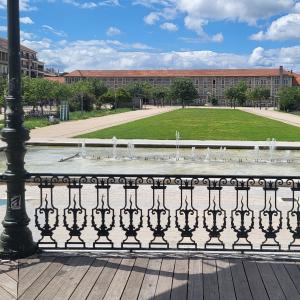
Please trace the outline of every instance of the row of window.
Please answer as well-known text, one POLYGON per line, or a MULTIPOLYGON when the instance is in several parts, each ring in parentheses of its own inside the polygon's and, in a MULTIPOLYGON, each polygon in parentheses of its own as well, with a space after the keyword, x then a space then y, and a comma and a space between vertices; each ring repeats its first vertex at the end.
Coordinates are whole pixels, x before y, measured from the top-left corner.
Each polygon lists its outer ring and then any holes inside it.
MULTIPOLYGON (((167 78, 155 78, 157 79, 151 78, 102 78, 101 80, 107 85, 112 87, 121 86, 136 82, 148 82, 154 85, 170 85, 173 79, 167 78)), ((217 86, 223 88, 237 84, 238 82, 245 81, 244 78, 235 78, 217 79, 219 80, 213 79, 202 78, 200 79, 194 79, 193 81, 196 86, 205 88, 217 86)), ((265 79, 266 78, 261 79, 253 78, 246 81, 246 82, 249 87, 257 85, 262 85, 266 86, 279 85, 280 83, 279 78, 265 79)), ((292 85, 292 78, 286 77, 283 80, 283 85, 287 86, 292 85)), ((76 82, 81 80, 81 78, 75 77, 74 78, 66 78, 66 82, 69 83, 76 82)))

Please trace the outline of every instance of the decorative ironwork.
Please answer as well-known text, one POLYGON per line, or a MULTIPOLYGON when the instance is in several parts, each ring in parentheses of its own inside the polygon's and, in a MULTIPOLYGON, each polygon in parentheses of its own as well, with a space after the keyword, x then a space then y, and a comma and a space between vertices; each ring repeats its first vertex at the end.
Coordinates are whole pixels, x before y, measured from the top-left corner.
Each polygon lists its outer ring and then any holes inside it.
POLYGON ((198 211, 194 208, 193 203, 193 196, 194 184, 198 183, 197 178, 196 180, 192 179, 191 181, 187 180, 183 181, 181 178, 176 178, 175 182, 179 184, 180 194, 180 208, 176 209, 175 220, 175 226, 181 233, 182 238, 177 244, 178 249, 182 247, 185 248, 197 248, 197 243, 192 239, 194 231, 198 228, 198 211), (180 225, 180 216, 184 216, 182 225, 180 225), (188 241, 183 241, 187 238, 191 240, 188 241), (185 191, 187 193, 183 201, 185 191), (190 199, 188 200, 188 195, 190 199), (192 225, 192 220, 194 221, 192 225))
POLYGON ((35 222, 36 226, 41 232, 41 237, 38 242, 38 246, 45 246, 50 247, 57 248, 57 241, 53 238, 54 230, 58 227, 59 223, 59 218, 58 209, 54 206, 53 201, 53 190, 55 185, 58 181, 58 177, 52 177, 49 181, 47 178, 43 181, 41 177, 37 177, 33 180, 39 184, 38 186, 40 190, 40 203, 39 207, 35 209, 35 222), (41 225, 41 219, 42 215, 44 220, 43 221, 44 225, 41 225), (54 219, 52 225, 51 224, 51 219, 54 219), (50 200, 47 199, 50 194, 50 200), (50 241, 45 239, 49 237, 50 241))
POLYGON ((249 208, 249 192, 250 188, 249 184, 254 184, 254 181, 250 179, 247 182, 234 179, 230 183, 236 183, 235 189, 236 191, 236 205, 235 209, 231 211, 231 226, 234 231, 237 235, 237 240, 233 244, 233 249, 238 249, 242 251, 245 250, 253 250, 253 245, 248 239, 249 234, 254 227, 254 211, 249 208), (249 225, 246 224, 248 220, 249 225), (243 200, 245 196, 246 200, 243 200))
POLYGON ((300 187, 300 181, 295 182, 293 181, 288 181, 291 183, 292 187, 291 186, 293 204, 291 209, 287 214, 287 227, 289 231, 293 234, 293 240, 288 246, 290 251, 291 250, 299 250, 300 248, 300 242, 299 244, 300 236, 300 205, 299 201, 300 187), (294 221, 295 224, 293 228, 292 221, 294 221), (296 199, 296 195, 298 196, 296 199))
MULTIPOLYGON (((39 193, 39 203, 35 210, 35 225, 40 234, 38 245, 40 249, 82 249, 171 250, 236 251, 242 252, 263 251, 300 251, 300 177, 281 178, 277 177, 219 176, 206 176, 120 175, 101 175, 29 174, 26 188, 39 193), (294 201, 282 202, 278 206, 279 195, 294 201), (202 229, 200 225, 199 218, 203 218, 202 229), (231 222, 226 222, 229 215, 231 222)), ((1 175, 0 181, 7 181, 6 177, 1 175)))
POLYGON ((282 212, 278 210, 277 205, 277 196, 278 184, 283 184, 282 180, 268 181, 261 179, 259 183, 264 185, 264 189, 263 187, 264 193, 264 208, 260 211, 259 216, 259 227, 265 235, 265 241, 260 245, 261 249, 276 249, 281 250, 281 245, 276 239, 277 235, 282 228, 282 212), (276 223, 276 217, 278 217, 277 220, 277 226, 276 223), (272 202, 272 200, 272 194, 274 198, 272 202), (266 225, 263 225, 265 220, 266 225))
POLYGON ((209 240, 205 244, 205 249, 209 249, 220 250, 225 248, 225 244, 220 238, 221 234, 226 227, 226 212, 221 206, 221 192, 223 188, 222 185, 225 185, 228 181, 224 178, 217 180, 203 179, 204 183, 208 184, 207 188, 209 192, 209 204, 207 208, 204 212, 203 221, 204 227, 209 234, 209 240), (217 195, 217 201, 215 200, 217 195), (212 199, 213 193, 214 195, 212 199))
POLYGON ((149 248, 162 248, 169 249, 169 245, 168 241, 163 237, 165 237, 165 233, 170 227, 171 219, 170 210, 166 208, 165 200, 166 184, 170 184, 171 182, 170 178, 166 178, 161 181, 160 179, 155 180, 154 178, 148 178, 147 183, 151 184, 152 193, 152 197, 153 201, 152 206, 148 211, 147 216, 148 226, 153 233, 153 239, 149 243, 149 248), (161 203, 159 192, 162 192, 162 201, 161 203), (154 215, 156 220, 154 222, 154 215), (153 216, 153 218, 150 217, 153 216), (160 239, 160 241, 157 240, 160 239))
POLYGON ((139 177, 134 180, 125 178, 126 177, 120 177, 119 182, 124 184, 123 186, 125 193, 125 203, 124 207, 120 211, 120 224, 121 228, 125 231, 126 239, 121 242, 121 248, 141 248, 141 241, 137 239, 137 233, 141 228, 143 223, 143 219, 142 210, 138 207, 137 200, 137 191, 139 187, 139 184, 143 183, 143 178, 139 177), (137 220, 136 225, 134 222, 136 218, 137 220), (135 198, 132 201, 132 195, 135 198))
POLYGON ((99 178, 95 177, 91 179, 97 183, 95 187, 97 191, 97 203, 96 207, 92 209, 92 220, 91 220, 93 228, 97 231, 98 239, 94 240, 93 247, 96 248, 113 248, 113 243, 109 236, 111 231, 115 225, 115 214, 114 209, 111 208, 110 203, 109 194, 111 186, 109 183, 113 183, 115 181, 111 178, 98 180, 99 178), (110 215, 110 221, 106 221, 110 215), (100 203, 100 193, 101 195, 101 206, 100 203), (98 218, 100 225, 97 225, 98 218), (101 237, 104 237, 104 241, 102 241, 101 237))
POLYGON ((69 200, 68 201, 68 207, 64 209, 63 215, 64 217, 63 221, 65 227, 69 232, 70 237, 65 243, 66 248, 76 248, 80 247, 85 248, 86 244, 84 240, 81 238, 81 234, 87 224, 87 216, 86 209, 82 205, 81 193, 83 185, 82 184, 87 182, 87 179, 85 177, 81 177, 78 181, 69 177, 64 177, 62 181, 69 184, 67 186, 69 191, 68 196, 69 200), (81 224, 78 224, 81 215, 83 218, 81 224), (68 219, 71 219, 72 226, 68 224, 68 219), (78 201, 76 198, 76 191, 78 191, 78 201), (77 237, 77 241, 72 240, 75 237, 77 237))

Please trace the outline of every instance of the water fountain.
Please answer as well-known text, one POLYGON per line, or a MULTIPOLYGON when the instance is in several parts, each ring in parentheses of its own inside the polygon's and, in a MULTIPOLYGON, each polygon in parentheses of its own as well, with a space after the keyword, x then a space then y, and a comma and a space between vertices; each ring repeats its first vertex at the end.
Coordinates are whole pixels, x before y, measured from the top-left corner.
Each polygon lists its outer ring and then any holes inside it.
POLYGON ((259 162, 260 160, 260 149, 258 145, 257 144, 254 148, 254 154, 255 162, 259 162))
POLYGON ((86 144, 84 139, 81 144, 81 148, 80 157, 82 158, 86 158, 87 153, 86 152, 86 144))
POLYGON ((271 140, 269 139, 267 140, 269 144, 269 162, 273 162, 274 158, 274 152, 276 149, 276 141, 274 138, 271 140))
POLYGON ((116 160, 117 156, 117 138, 114 136, 112 139, 112 143, 113 147, 112 152, 112 159, 116 160))
POLYGON ((129 142, 128 143, 127 149, 128 151, 128 158, 131 160, 133 160, 135 155, 134 154, 135 147, 133 143, 129 142))
POLYGON ((193 161, 197 160, 196 159, 195 149, 197 148, 193 147, 192 146, 191 153, 191 160, 193 161))
POLYGON ((179 161, 180 159, 180 135, 179 131, 176 131, 176 161, 179 161))
POLYGON ((206 150, 206 152, 204 162, 210 162, 211 156, 211 152, 209 146, 206 150))

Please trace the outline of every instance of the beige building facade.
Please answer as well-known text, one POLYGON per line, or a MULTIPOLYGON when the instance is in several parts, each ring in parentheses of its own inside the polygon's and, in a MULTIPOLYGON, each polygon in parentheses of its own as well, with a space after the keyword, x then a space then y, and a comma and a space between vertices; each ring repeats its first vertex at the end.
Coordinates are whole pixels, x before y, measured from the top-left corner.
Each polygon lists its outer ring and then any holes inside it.
MULTIPOLYGON (((44 63, 38 60, 37 56, 37 52, 28 48, 24 46, 21 46, 21 66, 22 74, 26 75, 33 78, 42 77, 44 76, 44 63)), ((5 77, 8 73, 8 44, 6 39, 0 38, 0 75, 5 77)))
POLYGON ((138 82, 147 82, 154 86, 169 86, 175 78, 188 78, 192 80, 199 94, 199 102, 205 103, 211 97, 217 98, 220 105, 227 104, 225 94, 226 89, 242 81, 246 82, 247 86, 252 89, 259 86, 270 89, 271 101, 275 100, 278 91, 281 87, 288 86, 298 85, 299 79, 298 74, 283 69, 282 67, 271 69, 232 69, 200 70, 93 70, 76 70, 64 76, 65 82, 69 84, 90 78, 96 78, 102 80, 107 87, 113 89, 117 89, 125 86, 131 83, 138 82))

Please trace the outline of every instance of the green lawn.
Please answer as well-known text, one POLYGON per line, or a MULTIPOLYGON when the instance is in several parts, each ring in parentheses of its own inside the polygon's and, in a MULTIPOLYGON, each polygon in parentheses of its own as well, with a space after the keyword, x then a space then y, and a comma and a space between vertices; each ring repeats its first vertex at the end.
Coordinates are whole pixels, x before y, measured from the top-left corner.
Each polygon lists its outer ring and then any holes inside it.
POLYGON ((181 138, 185 140, 242 140, 265 140, 268 138, 274 138, 279 141, 300 141, 300 128, 237 110, 229 109, 181 109, 175 111, 121 125, 79 136, 81 138, 111 138, 115 135, 117 138, 132 139, 175 139, 175 133, 177 129, 180 132, 181 138))

